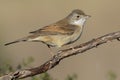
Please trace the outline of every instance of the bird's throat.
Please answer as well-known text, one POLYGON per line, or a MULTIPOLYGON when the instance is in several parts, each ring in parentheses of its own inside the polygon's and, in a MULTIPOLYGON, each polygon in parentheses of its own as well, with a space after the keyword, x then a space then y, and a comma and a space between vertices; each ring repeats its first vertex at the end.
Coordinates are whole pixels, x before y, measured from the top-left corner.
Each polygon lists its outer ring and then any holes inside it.
POLYGON ((80 26, 84 26, 84 25, 86 21, 86 19, 79 19, 81 20, 72 21, 71 23, 74 25, 80 26))

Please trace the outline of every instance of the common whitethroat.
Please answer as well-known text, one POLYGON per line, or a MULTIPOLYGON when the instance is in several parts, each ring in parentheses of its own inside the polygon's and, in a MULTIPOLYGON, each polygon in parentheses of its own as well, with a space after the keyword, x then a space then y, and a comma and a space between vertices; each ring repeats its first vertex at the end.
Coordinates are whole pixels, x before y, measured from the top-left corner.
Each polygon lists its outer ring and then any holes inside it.
POLYGON ((30 32, 31 34, 29 36, 25 37, 22 38, 6 44, 4 45, 8 45, 19 42, 27 42, 25 41, 34 42, 42 42, 46 44, 49 48, 52 47, 62 47, 62 46, 70 44, 74 42, 79 39, 83 31, 83 28, 86 21, 90 16, 91 15, 86 15, 82 10, 76 9, 72 11, 68 16, 63 19, 56 22, 47 26, 41 28, 35 31, 30 32))

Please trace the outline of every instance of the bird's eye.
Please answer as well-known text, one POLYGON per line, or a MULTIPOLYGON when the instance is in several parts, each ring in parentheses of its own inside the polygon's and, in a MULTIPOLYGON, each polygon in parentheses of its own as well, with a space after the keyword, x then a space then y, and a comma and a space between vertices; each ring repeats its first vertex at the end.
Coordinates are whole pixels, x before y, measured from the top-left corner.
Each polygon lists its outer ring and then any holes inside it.
POLYGON ((77 18, 81 17, 79 16, 78 14, 77 18))

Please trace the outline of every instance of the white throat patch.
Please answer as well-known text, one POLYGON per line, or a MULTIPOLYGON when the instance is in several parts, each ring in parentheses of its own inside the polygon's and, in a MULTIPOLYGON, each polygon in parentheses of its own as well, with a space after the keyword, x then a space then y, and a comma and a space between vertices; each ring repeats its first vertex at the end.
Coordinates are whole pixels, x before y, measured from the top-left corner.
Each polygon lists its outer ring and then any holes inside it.
POLYGON ((73 22, 72 24, 77 25, 83 26, 86 20, 87 19, 83 18, 79 20, 73 22))

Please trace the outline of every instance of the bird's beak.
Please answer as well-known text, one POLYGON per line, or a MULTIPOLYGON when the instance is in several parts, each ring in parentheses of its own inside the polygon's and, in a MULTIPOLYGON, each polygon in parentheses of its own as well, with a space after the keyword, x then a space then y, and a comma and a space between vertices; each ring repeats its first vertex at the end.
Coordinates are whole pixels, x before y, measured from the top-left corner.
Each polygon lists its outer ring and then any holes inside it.
POLYGON ((92 15, 87 15, 88 18, 92 17, 90 16, 92 15))
POLYGON ((85 15, 85 18, 90 18, 92 16, 90 15, 85 15))

